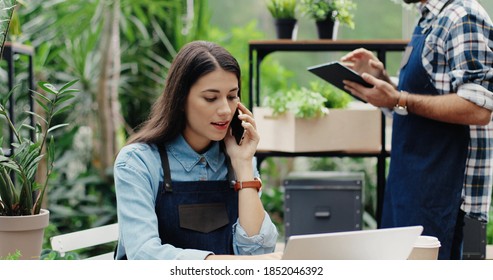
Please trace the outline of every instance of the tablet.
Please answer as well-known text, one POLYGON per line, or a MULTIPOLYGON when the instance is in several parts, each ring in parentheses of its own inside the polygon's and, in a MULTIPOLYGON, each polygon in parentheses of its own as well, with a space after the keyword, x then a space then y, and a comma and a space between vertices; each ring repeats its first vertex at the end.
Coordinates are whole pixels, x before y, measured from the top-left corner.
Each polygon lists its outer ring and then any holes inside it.
POLYGON ((358 73, 351 69, 345 66, 341 63, 337 61, 327 63, 313 66, 307 68, 307 70, 313 73, 331 84, 344 91, 350 94, 355 98, 361 101, 366 103, 367 102, 345 90, 343 80, 347 80, 351 81, 356 82, 366 87, 374 87, 365 81, 358 73))

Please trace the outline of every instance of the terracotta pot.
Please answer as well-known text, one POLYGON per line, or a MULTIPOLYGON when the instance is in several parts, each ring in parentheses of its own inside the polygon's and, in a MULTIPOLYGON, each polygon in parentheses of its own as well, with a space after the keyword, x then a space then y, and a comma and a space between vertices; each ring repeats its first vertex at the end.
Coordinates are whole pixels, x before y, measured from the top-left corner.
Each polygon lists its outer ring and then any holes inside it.
POLYGON ((276 32, 278 40, 279 39, 292 39, 292 40, 296 39, 297 24, 297 20, 295 19, 275 19, 276 32))
POLYGON ((41 253, 44 234, 44 229, 49 225, 49 210, 41 209, 40 214, 27 216, 0 216, 0 259, 4 259, 10 254, 14 254, 18 250, 20 251, 21 255, 20 259, 27 260, 39 259, 41 253))
POLYGON ((335 40, 337 37, 337 33, 339 24, 338 20, 334 22, 331 18, 327 18, 326 20, 320 21, 316 21, 316 23, 319 39, 331 39, 335 40))

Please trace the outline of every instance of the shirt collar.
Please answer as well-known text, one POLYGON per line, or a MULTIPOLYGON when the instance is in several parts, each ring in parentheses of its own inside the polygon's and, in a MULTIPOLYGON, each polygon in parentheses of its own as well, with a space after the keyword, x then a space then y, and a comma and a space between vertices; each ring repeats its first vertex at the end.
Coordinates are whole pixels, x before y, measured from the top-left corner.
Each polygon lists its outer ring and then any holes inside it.
POLYGON ((423 17, 427 15, 429 13, 435 17, 439 14, 441 10, 447 1, 448 0, 429 0, 419 5, 420 10, 423 17))
POLYGON ((219 142, 214 141, 209 149, 204 153, 200 154, 193 150, 188 143, 181 134, 167 145, 168 150, 177 160, 183 167, 187 172, 189 172, 204 158, 211 169, 215 172, 219 169, 221 165, 224 161, 224 153, 222 153, 220 147, 219 142))
POLYGON ((419 24, 423 29, 423 34, 428 29, 438 16, 442 10, 444 6, 448 1, 449 0, 429 0, 424 3, 422 3, 418 4, 418 7, 421 13, 421 18, 419 24))

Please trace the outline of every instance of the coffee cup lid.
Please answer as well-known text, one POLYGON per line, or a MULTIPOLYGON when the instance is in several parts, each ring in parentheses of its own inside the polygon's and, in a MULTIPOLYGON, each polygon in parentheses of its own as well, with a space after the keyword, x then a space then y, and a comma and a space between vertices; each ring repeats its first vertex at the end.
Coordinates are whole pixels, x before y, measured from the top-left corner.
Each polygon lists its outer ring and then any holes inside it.
POLYGON ((427 236, 421 235, 423 236, 419 236, 414 245, 414 247, 425 248, 433 248, 440 247, 441 245, 440 240, 439 242, 438 238, 431 236, 427 236))

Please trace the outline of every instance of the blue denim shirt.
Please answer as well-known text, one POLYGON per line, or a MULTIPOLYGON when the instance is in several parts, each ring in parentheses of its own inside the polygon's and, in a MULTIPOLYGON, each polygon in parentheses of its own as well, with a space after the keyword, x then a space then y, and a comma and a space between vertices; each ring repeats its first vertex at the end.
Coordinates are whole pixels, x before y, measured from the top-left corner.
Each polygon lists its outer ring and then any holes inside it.
MULTIPOLYGON (((169 244, 162 244, 159 235, 157 218, 155 212, 155 205, 160 181, 163 181, 163 171, 158 150, 155 145, 150 145, 137 143, 125 146, 117 156, 114 167, 115 186, 116 190, 118 219, 120 231, 117 252, 117 258, 127 255, 128 259, 177 259, 198 260, 203 259, 213 252, 190 249, 177 248, 169 244)), ((167 149, 171 172, 172 181, 226 180, 227 176, 227 170, 224 153, 220 151, 219 142, 214 143, 210 149, 203 154, 196 153, 188 144, 181 135, 177 139, 167 145, 167 149)), ((278 231, 266 212, 265 217, 258 235, 249 237, 237 221, 233 226, 233 247, 236 255, 254 255, 274 252, 278 231)))

